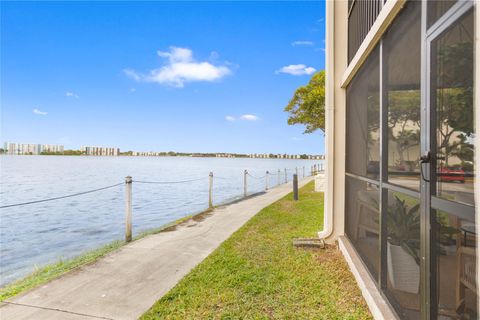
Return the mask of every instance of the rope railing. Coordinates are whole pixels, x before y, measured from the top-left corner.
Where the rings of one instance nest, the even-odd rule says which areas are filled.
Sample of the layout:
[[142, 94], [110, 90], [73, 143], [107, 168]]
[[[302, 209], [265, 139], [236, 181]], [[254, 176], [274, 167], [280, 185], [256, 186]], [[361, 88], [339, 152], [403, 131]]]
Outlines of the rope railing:
[[264, 179], [266, 175], [258, 177], [256, 176], [254, 176], [249, 173], [247, 173], [247, 175], [255, 179], [260, 179], [258, 180], [263, 179]]
[[0, 209], [19, 206], [27, 205], [58, 200], [66, 198], [74, 197], [87, 194], [96, 192], [116, 187], [124, 184], [123, 182], [112, 185], [96, 189], [80, 192], [73, 194], [44, 199], [14, 204], [0, 206]]
[[132, 182], [138, 183], [149, 184], [177, 184], [193, 182], [205, 180], [207, 178], [203, 177], [205, 178], [200, 178], [187, 180], [175, 181], [149, 181], [133, 180]]
[[231, 180], [231, 178], [222, 177], [220, 176], [214, 176], [215, 179], [226, 180]]
[[[5, 205], [1, 205], [0, 208], [1, 209], [34, 204], [53, 201], [68, 198], [75, 197], [117, 187], [125, 184], [126, 192], [126, 241], [129, 242], [132, 238], [131, 227], [132, 205], [132, 183], [145, 184], [166, 185], [190, 183], [194, 182], [207, 180], [207, 177], [198, 178], [174, 181], [160, 181], [134, 180], [129, 176], [125, 178], [125, 182], [115, 184], [103, 187], [71, 194], [49, 198]], [[282, 175], [284, 179], [284, 183], [288, 183], [287, 172], [293, 171], [299, 173], [299, 168], [285, 168], [282, 170], [265, 171], [265, 175], [261, 176], [252, 175], [246, 170], [244, 170], [244, 177], [243, 181], [244, 185], [244, 197], [251, 195], [247, 192], [248, 181], [247, 176], [257, 180], [265, 179], [265, 192], [269, 189], [271, 184], [278, 186], [282, 185], [280, 178]], [[209, 187], [209, 200], [208, 202], [209, 208], [213, 208], [213, 183], [214, 179], [225, 180], [230, 180], [233, 178], [229, 178], [220, 176], [214, 176], [213, 171], [208, 175]], [[269, 181], [269, 176], [277, 177], [276, 183], [270, 180]], [[316, 165], [311, 168], [312, 173], [316, 172], [317, 167]], [[302, 166], [303, 174], [305, 177], [305, 168]]]

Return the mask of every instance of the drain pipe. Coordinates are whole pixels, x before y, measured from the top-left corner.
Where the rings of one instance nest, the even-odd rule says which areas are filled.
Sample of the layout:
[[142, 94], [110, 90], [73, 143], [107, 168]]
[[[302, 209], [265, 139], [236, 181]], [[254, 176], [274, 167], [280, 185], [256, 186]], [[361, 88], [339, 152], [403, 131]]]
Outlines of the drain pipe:
[[334, 169], [334, 96], [335, 92], [334, 83], [334, 71], [335, 73], [334, 63], [334, 1], [326, 1], [326, 61], [325, 94], [326, 92], [325, 101], [325, 132], [326, 166], [325, 170], [327, 182], [324, 197], [324, 226], [323, 230], [318, 232], [318, 237], [323, 240], [331, 236], [333, 232], [333, 191], [334, 181], [333, 177]]

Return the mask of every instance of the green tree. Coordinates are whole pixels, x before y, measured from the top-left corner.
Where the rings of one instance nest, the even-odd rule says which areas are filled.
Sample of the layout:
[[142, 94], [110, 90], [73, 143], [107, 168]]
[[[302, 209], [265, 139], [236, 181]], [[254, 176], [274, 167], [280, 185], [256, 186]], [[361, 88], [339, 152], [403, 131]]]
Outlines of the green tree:
[[325, 71], [321, 70], [313, 75], [308, 84], [297, 89], [292, 98], [283, 111], [289, 112], [288, 125], [303, 124], [306, 126], [304, 133], [312, 133], [319, 129], [324, 132], [325, 128]]
[[449, 156], [457, 156], [464, 162], [473, 161], [473, 153], [468, 150], [470, 148], [467, 144], [467, 138], [471, 138], [475, 131], [474, 126], [473, 85], [473, 39], [468, 37], [465, 42], [454, 44], [446, 44], [439, 48], [437, 65], [437, 70], [439, 82], [436, 89], [437, 117], [438, 152], [445, 156], [445, 165], [449, 165]]

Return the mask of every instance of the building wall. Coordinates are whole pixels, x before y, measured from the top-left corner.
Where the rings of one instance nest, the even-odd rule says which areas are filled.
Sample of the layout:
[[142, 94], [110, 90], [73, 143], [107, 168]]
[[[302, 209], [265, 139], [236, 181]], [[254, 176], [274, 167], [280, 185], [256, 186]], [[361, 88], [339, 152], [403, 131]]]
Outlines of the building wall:
[[[326, 100], [334, 105], [326, 105], [333, 112], [333, 143], [328, 143], [327, 150], [327, 157], [332, 157], [331, 161], [326, 160], [328, 168], [331, 172], [328, 178], [333, 181], [328, 186], [333, 189], [327, 190], [326, 197], [331, 197], [331, 204], [326, 206], [333, 218], [333, 228], [331, 236], [326, 240], [330, 242], [335, 241], [338, 236], [344, 234], [345, 188], [345, 109], [346, 104], [345, 95], [345, 89], [341, 88], [340, 82], [347, 67], [348, 55], [348, 45], [347, 41], [348, 27], [347, 23], [348, 9], [348, 1], [330, 1], [326, 4], [333, 6], [334, 15], [332, 20], [327, 18], [329, 24], [326, 28], [333, 28], [334, 37], [326, 44], [328, 53], [327, 66], [333, 62], [333, 68], [327, 70], [327, 77], [333, 76], [333, 81], [327, 80], [328, 85], [334, 88], [327, 88], [327, 95]], [[332, 133], [327, 131], [327, 140]], [[346, 35], [344, 37], [336, 35]], [[333, 92], [333, 97], [329, 94]]]
[[[328, 141], [333, 140], [326, 145], [328, 179], [333, 180], [327, 183], [325, 216], [328, 218], [330, 213], [333, 221], [332, 233], [326, 238], [327, 242], [333, 242], [340, 236], [345, 234], [345, 212], [349, 202], [345, 200], [346, 192], [345, 180], [346, 166], [346, 92], [345, 88], [354, 76], [389, 26], [395, 19], [406, 3], [402, 0], [387, 0], [384, 7], [372, 29], [352, 61], [351, 65], [347, 65], [347, 53], [348, 1], [327, 1], [327, 38], [326, 49], [327, 55], [326, 106], [327, 110], [332, 110], [334, 115], [331, 123], [327, 123], [327, 129], [326, 136]], [[475, 96], [476, 142], [476, 148], [480, 145], [480, 135], [478, 131], [480, 127], [480, 107], [478, 102], [479, 90], [479, 64], [476, 60], [474, 98]], [[478, 57], [480, 28], [479, 2], [476, 2], [475, 39], [476, 57]], [[480, 164], [478, 149], [476, 149], [476, 187], [479, 191], [480, 184], [479, 177]], [[418, 159], [418, 147], [417, 151], [409, 150], [404, 154], [407, 159], [412, 161]], [[478, 235], [480, 216], [479, 208], [477, 205], [476, 210], [477, 233]], [[479, 260], [477, 251], [477, 275], [480, 276]], [[456, 164], [460, 160], [456, 158], [451, 158], [451, 164]], [[389, 150], [395, 150], [396, 144], [389, 144]], [[333, 29], [334, 36], [329, 38], [328, 33]], [[392, 161], [388, 164], [393, 166], [395, 162], [392, 155]], [[478, 245], [480, 247], [480, 237], [476, 237]], [[478, 204], [480, 195], [475, 193]], [[328, 204], [328, 198], [332, 198], [332, 203]], [[332, 16], [328, 16], [332, 7]], [[447, 273], [438, 271], [443, 276]]]

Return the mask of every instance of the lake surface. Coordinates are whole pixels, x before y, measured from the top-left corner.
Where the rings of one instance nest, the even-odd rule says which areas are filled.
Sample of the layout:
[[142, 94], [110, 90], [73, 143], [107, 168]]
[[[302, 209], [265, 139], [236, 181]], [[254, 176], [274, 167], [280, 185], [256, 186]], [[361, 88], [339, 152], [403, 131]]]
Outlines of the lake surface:
[[[297, 166], [300, 179], [305, 166], [305, 174], [309, 175], [312, 164], [323, 163], [319, 160], [252, 159], [228, 158], [150, 157], [12, 156], [0, 156], [0, 206], [61, 196], [103, 187], [124, 182], [124, 178], [129, 175], [139, 181], [179, 181], [197, 179], [201, 180], [188, 183], [166, 184], [149, 184], [133, 183], [133, 232], [134, 236], [146, 230], [161, 226], [190, 214], [198, 213], [208, 207], [208, 174], [214, 172], [213, 204], [220, 204], [243, 197], [243, 170], [247, 170], [255, 177], [265, 176], [266, 169], [276, 174], [269, 179], [270, 188], [277, 184], [277, 171], [281, 169], [281, 182], [284, 182], [284, 168], [288, 169], [288, 178], [290, 182]], [[73, 257], [85, 251], [124, 238], [125, 186], [120, 186], [76, 197], [22, 206], [0, 209], [0, 285], [4, 285], [33, 271], [35, 267]], [[256, 179], [248, 177], [248, 194], [263, 191], [265, 187], [265, 179]]]

